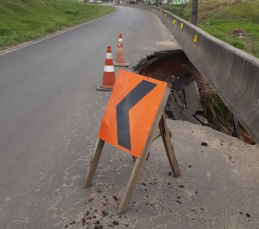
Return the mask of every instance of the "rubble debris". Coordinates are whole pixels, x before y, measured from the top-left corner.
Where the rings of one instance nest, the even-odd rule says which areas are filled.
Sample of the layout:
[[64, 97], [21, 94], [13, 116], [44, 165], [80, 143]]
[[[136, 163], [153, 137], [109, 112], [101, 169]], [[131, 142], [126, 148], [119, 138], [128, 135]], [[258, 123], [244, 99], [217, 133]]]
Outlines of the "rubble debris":
[[192, 81], [192, 82], [187, 85], [188, 86], [183, 86], [183, 89], [185, 94], [185, 98], [186, 108], [191, 112], [192, 116], [193, 114], [194, 116], [197, 111], [200, 111], [201, 104], [200, 100], [200, 96], [198, 87], [196, 83], [196, 81]]
[[176, 91], [177, 91], [177, 92], [181, 90], [181, 89], [184, 85], [188, 85], [190, 82], [190, 77], [186, 75], [182, 77], [177, 77], [176, 79], [172, 81], [171, 86], [172, 84], [171, 89]]
[[119, 225], [119, 222], [115, 221], [113, 221], [112, 224], [115, 225]]
[[119, 201], [118, 200], [117, 196], [113, 196], [113, 198], [115, 201]]
[[102, 214], [104, 217], [109, 214], [107, 212], [103, 210], [102, 213]]
[[198, 121], [190, 112], [190, 111], [185, 108], [181, 108], [178, 104], [171, 101], [168, 101], [167, 105], [165, 109], [166, 113], [169, 117], [170, 118], [174, 120], [181, 120], [188, 121], [192, 123], [201, 125], [201, 122]]
[[92, 197], [91, 196], [88, 200], [89, 203], [93, 201], [95, 199]]
[[200, 81], [196, 80], [195, 81], [197, 85], [199, 90], [201, 90], [203, 87], [203, 85]]
[[77, 223], [74, 221], [73, 221], [69, 223], [69, 225], [73, 225]]
[[244, 38], [245, 36], [244, 30], [242, 29], [237, 28], [233, 30], [233, 35], [237, 36], [239, 38]]
[[174, 89], [173, 94], [172, 92], [174, 99], [175, 97], [176, 102], [179, 106], [183, 108], [185, 106], [182, 102], [178, 95], [178, 94]]
[[209, 124], [207, 119], [206, 118], [202, 116], [197, 114], [196, 116], [195, 114], [195, 118], [199, 119], [197, 120], [200, 121], [202, 124], [207, 125]]

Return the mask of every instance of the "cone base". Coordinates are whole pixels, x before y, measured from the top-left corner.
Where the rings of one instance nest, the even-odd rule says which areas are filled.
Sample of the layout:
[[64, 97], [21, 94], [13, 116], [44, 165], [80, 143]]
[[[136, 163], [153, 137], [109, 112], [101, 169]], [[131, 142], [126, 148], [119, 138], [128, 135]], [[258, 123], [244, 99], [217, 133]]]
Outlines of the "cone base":
[[112, 88], [105, 88], [100, 85], [102, 84], [99, 84], [96, 89], [98, 91], [111, 91], [114, 89]]
[[114, 62], [114, 66], [128, 67], [130, 64], [125, 62], [126, 63], [122, 63]]

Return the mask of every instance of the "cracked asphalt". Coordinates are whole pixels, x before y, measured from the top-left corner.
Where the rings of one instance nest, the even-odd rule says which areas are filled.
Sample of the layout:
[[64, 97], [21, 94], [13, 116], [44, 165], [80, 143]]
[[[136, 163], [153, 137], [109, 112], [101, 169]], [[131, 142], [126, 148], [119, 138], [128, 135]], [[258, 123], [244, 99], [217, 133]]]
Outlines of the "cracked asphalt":
[[[105, 55], [107, 45], [111, 45], [115, 56], [119, 32], [123, 34], [126, 61], [133, 66], [144, 57], [158, 51], [179, 48], [173, 37], [158, 18], [150, 12], [128, 7], [117, 7], [114, 12], [102, 18], [61, 34], [0, 56], [0, 224], [0, 228], [17, 229], [89, 228], [173, 228], [259, 228], [258, 193], [259, 188], [258, 179], [259, 146], [251, 146], [209, 128], [178, 121], [168, 121], [168, 125], [173, 135], [172, 140], [182, 174], [180, 178], [173, 178], [160, 139], [153, 143], [150, 156], [145, 166], [128, 212], [121, 215], [117, 215], [117, 209], [130, 174], [134, 165], [131, 156], [108, 145], [105, 146], [92, 186], [84, 190], [83, 182], [95, 143], [101, 119], [110, 95], [108, 92], [99, 92], [95, 90], [102, 78]], [[205, 141], [207, 146], [200, 145]]]

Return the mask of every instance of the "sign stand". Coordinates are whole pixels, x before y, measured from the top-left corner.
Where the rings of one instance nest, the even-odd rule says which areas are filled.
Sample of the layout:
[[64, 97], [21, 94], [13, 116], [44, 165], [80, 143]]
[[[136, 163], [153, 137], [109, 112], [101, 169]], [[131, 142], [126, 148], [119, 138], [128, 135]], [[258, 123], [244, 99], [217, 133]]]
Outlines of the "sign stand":
[[[155, 118], [153, 122], [143, 151], [140, 158], [137, 158], [123, 197], [120, 204], [118, 209], [118, 213], [122, 213], [127, 211], [135, 189], [138, 180], [142, 172], [143, 166], [144, 168], [144, 163], [147, 159], [149, 155], [149, 150], [153, 141], [155, 141], [158, 137], [162, 137], [163, 142], [170, 166], [175, 177], [180, 176], [180, 170], [174, 152], [173, 147], [171, 143], [170, 136], [170, 132], [167, 127], [164, 110], [168, 97], [170, 93], [170, 89], [166, 88], [156, 114]], [[91, 185], [94, 176], [102, 151], [105, 141], [98, 138], [97, 141], [94, 152], [93, 157], [90, 163], [84, 183], [84, 187], [87, 187]]]

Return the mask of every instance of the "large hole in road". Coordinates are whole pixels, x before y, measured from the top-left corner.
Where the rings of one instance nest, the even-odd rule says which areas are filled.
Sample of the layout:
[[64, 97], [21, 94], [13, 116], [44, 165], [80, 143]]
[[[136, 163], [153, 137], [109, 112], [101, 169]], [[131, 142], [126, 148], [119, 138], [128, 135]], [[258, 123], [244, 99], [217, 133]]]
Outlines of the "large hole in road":
[[[142, 75], [164, 81], [171, 84], [171, 94], [168, 100], [165, 111], [168, 118], [175, 120], [185, 120], [197, 124], [209, 126], [214, 129], [225, 133], [231, 136], [234, 136], [234, 131], [232, 114], [215, 90], [210, 86], [208, 82], [190, 61], [182, 50], [172, 50], [166, 51], [158, 52], [143, 59], [135, 66], [133, 68], [134, 71]], [[240, 123], [239, 125], [240, 139], [245, 142], [251, 144], [256, 144], [252, 138], [243, 127]]]

